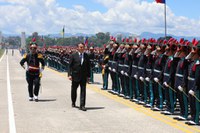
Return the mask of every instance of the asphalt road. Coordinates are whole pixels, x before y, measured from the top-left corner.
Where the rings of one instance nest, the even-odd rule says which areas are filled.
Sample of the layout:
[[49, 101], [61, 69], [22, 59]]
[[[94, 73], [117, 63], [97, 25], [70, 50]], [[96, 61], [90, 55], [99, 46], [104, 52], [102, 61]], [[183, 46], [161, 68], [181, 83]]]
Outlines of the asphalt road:
[[[109, 93], [100, 89], [102, 86], [102, 81], [101, 74], [95, 74], [95, 84], [87, 84], [86, 112], [82, 111], [77, 108], [72, 108], [70, 95], [71, 83], [67, 78], [67, 74], [59, 72], [47, 67], [43, 73], [41, 90], [39, 96], [39, 102], [28, 101], [28, 95], [27, 84], [25, 78], [25, 70], [20, 67], [19, 62], [22, 58], [16, 49], [13, 57], [11, 54], [11, 50], [9, 50], [8, 55], [4, 54], [0, 61], [0, 133], [67, 133], [142, 133], [157, 133], [155, 132], [165, 133], [200, 132], [200, 126], [189, 126], [180, 121], [173, 120], [172, 116], [166, 116], [159, 113], [161, 112], [156, 112], [130, 101]], [[78, 96], [76, 105], [79, 106], [79, 98]], [[79, 89], [78, 94], [79, 96]]]

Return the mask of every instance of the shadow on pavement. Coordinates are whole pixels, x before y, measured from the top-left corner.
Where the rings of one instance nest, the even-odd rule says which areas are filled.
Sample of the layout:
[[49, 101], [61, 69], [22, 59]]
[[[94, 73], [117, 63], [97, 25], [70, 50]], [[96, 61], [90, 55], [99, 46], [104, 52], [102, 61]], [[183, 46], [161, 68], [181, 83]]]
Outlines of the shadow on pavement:
[[86, 107], [87, 110], [93, 110], [104, 109], [106, 107]]
[[56, 99], [38, 99], [38, 102], [47, 102], [56, 101]]

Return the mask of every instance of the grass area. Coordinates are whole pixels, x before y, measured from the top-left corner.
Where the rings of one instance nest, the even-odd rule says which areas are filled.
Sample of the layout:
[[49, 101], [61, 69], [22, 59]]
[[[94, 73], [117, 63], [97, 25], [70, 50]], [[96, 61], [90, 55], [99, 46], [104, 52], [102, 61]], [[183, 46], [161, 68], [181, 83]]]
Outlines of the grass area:
[[4, 49], [0, 49], [0, 57], [3, 55], [4, 51]]

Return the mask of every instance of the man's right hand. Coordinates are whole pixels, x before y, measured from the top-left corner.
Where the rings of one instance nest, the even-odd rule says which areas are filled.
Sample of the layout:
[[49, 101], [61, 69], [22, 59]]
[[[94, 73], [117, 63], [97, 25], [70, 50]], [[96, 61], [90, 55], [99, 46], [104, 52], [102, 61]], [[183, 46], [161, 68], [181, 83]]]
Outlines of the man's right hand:
[[67, 79], [72, 80], [72, 77], [70, 76], [67, 77], [69, 78]]

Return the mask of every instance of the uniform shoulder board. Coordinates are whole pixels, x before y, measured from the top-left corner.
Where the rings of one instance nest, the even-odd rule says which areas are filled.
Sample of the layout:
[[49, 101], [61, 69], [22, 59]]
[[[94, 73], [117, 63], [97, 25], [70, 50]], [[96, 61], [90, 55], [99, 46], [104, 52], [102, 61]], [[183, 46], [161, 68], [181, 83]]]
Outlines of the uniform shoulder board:
[[23, 56], [23, 58], [27, 58], [27, 54], [25, 53]]
[[108, 54], [107, 56], [105, 56], [104, 60], [108, 59], [109, 58]]
[[38, 58], [43, 58], [43, 55], [39, 53], [38, 56]]

